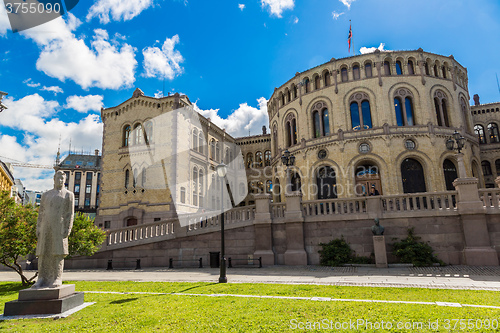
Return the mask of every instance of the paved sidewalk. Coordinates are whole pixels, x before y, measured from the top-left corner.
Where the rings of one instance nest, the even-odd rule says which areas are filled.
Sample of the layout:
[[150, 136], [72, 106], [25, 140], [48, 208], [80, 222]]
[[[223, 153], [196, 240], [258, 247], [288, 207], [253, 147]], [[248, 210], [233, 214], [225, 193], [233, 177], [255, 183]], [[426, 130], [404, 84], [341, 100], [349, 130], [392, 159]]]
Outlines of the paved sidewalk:
[[[449, 289], [491, 290], [500, 291], [500, 267], [479, 267], [457, 266], [415, 268], [411, 267], [395, 267], [384, 269], [379, 269], [372, 267], [338, 267], [334, 268], [317, 266], [272, 266], [261, 268], [227, 268], [228, 283], [274, 283], [297, 284], [319, 284], [349, 286], [436, 288]], [[180, 268], [174, 269], [149, 268], [140, 270], [116, 270], [112, 271], [100, 270], [64, 270], [63, 280], [84, 281], [157, 281], [180, 282], [218, 282], [219, 270], [215, 268]], [[14, 272], [0, 271], [0, 282], [11, 281], [20, 281], [19, 276]], [[26, 275], [31, 276], [33, 272], [28, 271]]]

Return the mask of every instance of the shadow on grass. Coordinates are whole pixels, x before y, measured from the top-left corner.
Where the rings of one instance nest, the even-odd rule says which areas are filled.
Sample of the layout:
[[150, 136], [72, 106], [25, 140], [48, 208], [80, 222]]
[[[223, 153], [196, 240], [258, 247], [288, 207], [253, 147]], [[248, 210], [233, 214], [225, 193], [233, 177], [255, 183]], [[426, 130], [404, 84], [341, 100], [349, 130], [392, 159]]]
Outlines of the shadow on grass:
[[138, 298], [130, 298], [126, 299], [118, 300], [110, 302], [110, 304], [122, 304], [138, 300]]
[[29, 286], [24, 286], [20, 283], [12, 282], [8, 282], [4, 283], [0, 283], [0, 296], [4, 296], [12, 294], [17, 292], [23, 289], [29, 288]]
[[195, 289], [200, 288], [206, 287], [214, 285], [218, 285], [218, 283], [204, 283], [202, 284], [193, 286], [179, 291], [175, 291], [172, 293], [181, 293]]

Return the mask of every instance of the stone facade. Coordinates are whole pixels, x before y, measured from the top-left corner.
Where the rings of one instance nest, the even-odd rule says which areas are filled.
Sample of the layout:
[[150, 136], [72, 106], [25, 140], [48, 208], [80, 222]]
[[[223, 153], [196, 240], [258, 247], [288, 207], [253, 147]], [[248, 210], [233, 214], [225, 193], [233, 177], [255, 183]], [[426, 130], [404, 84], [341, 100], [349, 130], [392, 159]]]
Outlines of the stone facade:
[[275, 90], [268, 103], [272, 140], [274, 184], [286, 182], [286, 174], [280, 171], [281, 163], [279, 158], [284, 150], [288, 149], [296, 158], [296, 164], [292, 172], [300, 181], [305, 199], [344, 198], [367, 194], [373, 185], [380, 194], [391, 194], [440, 191], [453, 188], [451, 183], [456, 175], [457, 165], [453, 152], [446, 150], [445, 141], [456, 129], [466, 138], [464, 151], [467, 174], [472, 175], [472, 166], [479, 164], [479, 147], [472, 129], [467, 82], [467, 70], [452, 57], [446, 57], [417, 50], [411, 51], [378, 52], [331, 61], [300, 73]]

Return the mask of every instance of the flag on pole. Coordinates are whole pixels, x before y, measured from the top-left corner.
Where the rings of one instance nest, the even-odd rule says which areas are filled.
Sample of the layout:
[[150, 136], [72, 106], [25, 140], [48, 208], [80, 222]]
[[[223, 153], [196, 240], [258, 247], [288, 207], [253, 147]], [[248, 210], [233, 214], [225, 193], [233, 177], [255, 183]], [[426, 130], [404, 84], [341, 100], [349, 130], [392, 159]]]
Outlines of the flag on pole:
[[351, 41], [352, 37], [352, 27], [350, 23], [350, 27], [348, 37], [348, 48], [350, 54]]

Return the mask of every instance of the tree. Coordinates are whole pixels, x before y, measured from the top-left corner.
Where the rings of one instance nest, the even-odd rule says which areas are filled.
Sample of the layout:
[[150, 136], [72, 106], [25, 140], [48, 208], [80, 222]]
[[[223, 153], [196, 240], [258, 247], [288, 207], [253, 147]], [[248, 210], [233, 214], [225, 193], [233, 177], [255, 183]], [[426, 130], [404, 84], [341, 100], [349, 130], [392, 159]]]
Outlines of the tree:
[[[35, 254], [37, 241], [36, 236], [36, 226], [38, 215], [38, 209], [32, 206], [23, 206], [17, 205], [13, 199], [9, 197], [9, 192], [0, 192], [0, 263], [14, 270], [20, 275], [23, 286], [31, 285], [39, 273], [28, 279], [25, 275], [19, 261], [31, 254]], [[100, 246], [105, 239], [105, 232], [100, 229], [93, 224], [94, 220], [78, 212], [75, 216], [72, 230], [68, 240], [69, 246], [69, 256], [81, 255], [86, 256], [92, 255], [99, 250]]]

